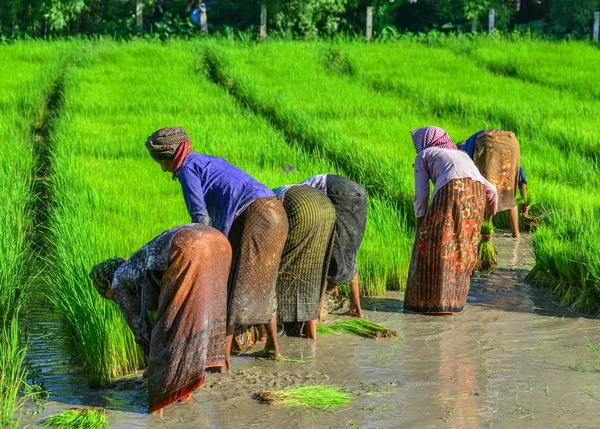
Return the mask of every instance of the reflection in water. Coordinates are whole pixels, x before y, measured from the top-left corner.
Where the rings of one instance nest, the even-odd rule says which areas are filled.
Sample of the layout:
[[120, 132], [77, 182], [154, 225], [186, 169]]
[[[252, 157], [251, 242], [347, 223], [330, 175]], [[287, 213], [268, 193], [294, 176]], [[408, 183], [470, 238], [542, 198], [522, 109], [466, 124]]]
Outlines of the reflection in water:
[[[230, 428], [247, 427], [275, 429], [280, 428], [466, 428], [487, 427], [502, 428], [525, 427], [598, 427], [599, 373], [575, 371], [579, 363], [597, 359], [586, 345], [588, 339], [600, 345], [600, 321], [572, 312], [557, 304], [547, 290], [530, 287], [522, 282], [533, 261], [527, 238], [520, 241], [497, 237], [501, 268], [491, 276], [474, 276], [466, 309], [457, 316], [435, 317], [402, 314], [402, 293], [390, 293], [383, 297], [364, 300], [367, 318], [400, 332], [399, 338], [375, 341], [345, 334], [321, 335], [316, 342], [298, 338], [281, 338], [281, 345], [285, 355], [301, 362], [274, 362], [250, 356], [233, 357], [233, 370], [226, 374], [208, 374], [205, 387], [195, 393], [190, 401], [168, 407], [162, 417], [145, 415], [146, 387], [139, 374], [118, 382], [110, 389], [92, 390], [87, 387], [80, 369], [56, 342], [57, 322], [42, 310], [37, 317], [51, 334], [42, 340], [37, 332], [30, 358], [41, 370], [40, 376], [51, 391], [50, 401], [42, 414], [26, 416], [24, 422], [32, 427], [46, 417], [74, 405], [107, 406], [110, 428]], [[252, 400], [252, 394], [263, 389], [277, 390], [314, 384], [337, 385], [356, 396], [350, 406], [332, 410], [310, 410], [294, 407], [267, 407]]]

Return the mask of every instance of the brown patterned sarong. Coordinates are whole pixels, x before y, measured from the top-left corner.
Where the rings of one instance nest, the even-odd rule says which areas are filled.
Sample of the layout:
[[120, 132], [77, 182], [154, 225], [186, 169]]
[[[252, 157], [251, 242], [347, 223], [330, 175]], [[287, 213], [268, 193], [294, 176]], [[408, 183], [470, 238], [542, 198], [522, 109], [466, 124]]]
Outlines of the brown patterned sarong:
[[484, 184], [470, 179], [454, 179], [449, 182], [436, 193], [416, 237], [413, 248], [408, 280], [404, 301], [404, 310], [425, 313], [461, 312], [465, 305], [470, 285], [470, 278], [477, 265], [477, 245], [484, 216], [486, 201]]
[[276, 197], [269, 197], [259, 199], [251, 203], [235, 220], [229, 234], [229, 239], [233, 253], [233, 258], [228, 287], [228, 325], [255, 325], [268, 323], [272, 318], [275, 311], [276, 300], [275, 286], [282, 252], [288, 232], [288, 222], [284, 208]]
[[307, 186], [293, 186], [285, 193], [283, 204], [289, 223], [289, 232], [282, 255], [277, 282], [277, 305], [278, 323], [314, 320], [318, 320], [318, 306], [323, 293], [333, 247], [336, 212], [328, 197], [317, 189]]
[[473, 159], [481, 174], [496, 187], [498, 194], [498, 213], [517, 206], [516, 193], [518, 186], [518, 182], [520, 163], [520, 148], [518, 140], [513, 132], [496, 130], [492, 130], [484, 133], [477, 138]]
[[231, 263], [231, 248], [226, 238], [216, 230], [211, 228], [201, 229], [185, 229], [178, 233], [172, 241], [168, 266], [162, 276], [156, 322], [152, 329], [150, 345], [150, 360], [148, 371], [149, 413], [158, 410], [184, 397], [203, 386], [205, 379], [205, 368], [224, 365], [226, 324], [226, 303], [227, 281]]

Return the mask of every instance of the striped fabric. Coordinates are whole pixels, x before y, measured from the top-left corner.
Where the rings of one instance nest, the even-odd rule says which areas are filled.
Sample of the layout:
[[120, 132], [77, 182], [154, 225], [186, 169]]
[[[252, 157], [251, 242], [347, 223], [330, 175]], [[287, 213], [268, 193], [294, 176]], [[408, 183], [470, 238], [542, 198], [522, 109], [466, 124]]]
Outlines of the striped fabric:
[[108, 293], [110, 289], [113, 278], [116, 271], [126, 260], [120, 257], [113, 257], [94, 265], [89, 275], [92, 281], [94, 286], [103, 297], [108, 298]]
[[173, 159], [177, 153], [180, 146], [184, 143], [190, 141], [189, 137], [185, 129], [181, 127], [166, 127], [156, 131], [149, 137], [145, 143], [145, 145], [153, 159], [160, 160]]
[[457, 146], [452, 141], [446, 131], [436, 126], [429, 126], [410, 131], [417, 154], [426, 149], [432, 147], [436, 147], [448, 149], [457, 149]]
[[419, 230], [413, 248], [408, 280], [404, 300], [404, 310], [425, 313], [453, 313], [462, 311], [467, 299], [470, 283], [470, 278], [477, 265], [477, 244], [484, 216], [486, 203], [486, 189], [484, 184], [465, 178], [450, 181], [436, 193]]
[[314, 320], [318, 319], [318, 307], [329, 266], [333, 244], [336, 215], [335, 210], [327, 196], [318, 190], [307, 186], [292, 186], [286, 193], [283, 203], [289, 222], [289, 231], [283, 252], [277, 280], [277, 301], [278, 319], [280, 323]]

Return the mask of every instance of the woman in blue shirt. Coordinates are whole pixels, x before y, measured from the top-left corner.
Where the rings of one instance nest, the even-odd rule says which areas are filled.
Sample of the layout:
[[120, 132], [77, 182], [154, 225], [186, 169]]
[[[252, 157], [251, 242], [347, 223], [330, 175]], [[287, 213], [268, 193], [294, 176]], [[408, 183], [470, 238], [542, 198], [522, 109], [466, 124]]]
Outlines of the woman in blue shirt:
[[208, 225], [220, 231], [229, 239], [233, 253], [232, 265], [228, 286], [226, 364], [229, 368], [229, 359], [235, 326], [265, 325], [267, 332], [265, 350], [279, 357], [279, 347], [277, 342], [275, 312], [276, 296], [275, 287], [281, 256], [288, 232], [288, 222], [284, 208], [271, 190], [253, 178], [249, 174], [220, 158], [193, 152], [188, 135], [183, 128], [161, 128], [151, 135], [146, 142], [146, 146], [154, 160], [160, 164], [163, 171], [172, 173], [172, 178], [180, 182], [185, 202], [193, 223]]

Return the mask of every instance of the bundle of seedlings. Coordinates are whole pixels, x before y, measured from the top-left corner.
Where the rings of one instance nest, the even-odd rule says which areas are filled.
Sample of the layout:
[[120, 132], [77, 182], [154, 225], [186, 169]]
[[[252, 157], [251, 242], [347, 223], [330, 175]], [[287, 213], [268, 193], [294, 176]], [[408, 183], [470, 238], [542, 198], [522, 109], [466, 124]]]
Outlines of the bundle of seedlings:
[[520, 229], [530, 232], [536, 229], [545, 217], [545, 214], [543, 210], [532, 210], [533, 206], [537, 204], [535, 197], [530, 193], [529, 193], [526, 198], [520, 198], [518, 201], [521, 207], [521, 208], [526, 207], [526, 211], [521, 211], [520, 224]]
[[306, 386], [297, 388], [275, 391], [261, 391], [253, 395], [253, 398], [263, 404], [272, 405], [278, 405], [282, 404], [293, 405], [299, 405], [308, 407], [321, 409], [350, 402], [351, 398], [350, 394], [339, 391], [336, 387], [316, 386]]
[[493, 272], [497, 268], [499, 263], [498, 258], [498, 252], [496, 247], [492, 240], [494, 233], [494, 227], [492, 223], [484, 220], [481, 230], [481, 238], [478, 245], [478, 271], [488, 274]]
[[40, 425], [64, 429], [101, 429], [108, 426], [108, 422], [105, 410], [102, 408], [88, 408], [84, 409], [78, 408], [71, 408], [73, 409], [66, 410], [47, 419]]
[[336, 322], [326, 325], [317, 325], [317, 333], [326, 334], [338, 331], [345, 332], [364, 337], [377, 339], [382, 338], [397, 337], [398, 333], [395, 331], [388, 329], [384, 326], [364, 319], [356, 319], [352, 320]]

